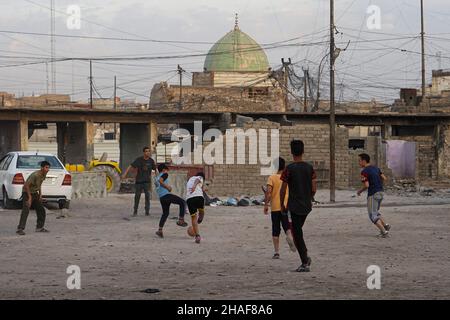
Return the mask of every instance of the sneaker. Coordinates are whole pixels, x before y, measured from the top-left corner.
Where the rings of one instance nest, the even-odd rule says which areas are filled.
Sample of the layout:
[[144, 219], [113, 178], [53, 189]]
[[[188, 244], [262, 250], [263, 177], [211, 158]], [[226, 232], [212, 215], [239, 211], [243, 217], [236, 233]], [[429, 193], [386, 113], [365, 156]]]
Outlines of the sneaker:
[[280, 259], [280, 254], [279, 253], [275, 253], [272, 258], [273, 259]]
[[379, 237], [384, 238], [388, 238], [389, 236], [389, 232], [388, 231], [384, 232], [386, 233], [380, 232]]
[[392, 226], [388, 224], [387, 223], [384, 227], [386, 231], [390, 231], [391, 227]]
[[183, 227], [187, 227], [188, 225], [183, 219], [179, 219], [176, 223], [177, 225]]
[[195, 238], [195, 243], [199, 244], [201, 240], [200, 234], [199, 236], [198, 234]]
[[310, 272], [310, 267], [307, 265], [302, 264], [302, 265], [299, 266], [296, 270], [296, 272]]
[[47, 233], [50, 231], [44, 228], [36, 228], [35, 232], [40, 232]]
[[15, 232], [19, 235], [25, 235], [25, 234], [24, 230], [20, 229], [19, 229]]
[[164, 238], [162, 230], [158, 230], [158, 232], [157, 230], [155, 234], [159, 237], [162, 238]]
[[293, 240], [290, 236], [286, 236], [286, 240], [289, 246], [291, 251], [294, 252], [298, 251], [297, 250], [297, 249]]

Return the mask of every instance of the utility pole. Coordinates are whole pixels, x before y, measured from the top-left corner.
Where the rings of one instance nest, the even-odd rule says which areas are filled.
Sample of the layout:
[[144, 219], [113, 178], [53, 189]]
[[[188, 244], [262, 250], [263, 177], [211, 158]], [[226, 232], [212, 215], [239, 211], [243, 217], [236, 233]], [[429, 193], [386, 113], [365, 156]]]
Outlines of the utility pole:
[[90, 59], [90, 74], [89, 78], [90, 88], [90, 108], [93, 109], [93, 86], [92, 69], [92, 62]]
[[307, 69], [303, 69], [304, 75], [304, 111], [305, 113], [308, 112], [307, 96], [308, 92], [308, 88], [307, 88], [309, 81], [309, 70]]
[[283, 83], [285, 95], [284, 103], [285, 107], [285, 111], [289, 111], [289, 107], [288, 90], [288, 85], [289, 71], [288, 67], [292, 64], [291, 62], [291, 58], [288, 58], [288, 61], [285, 61], [283, 57], [281, 60], [284, 72], [283, 73]]
[[48, 66], [48, 62], [45, 62], [46, 79], [46, 93], [48, 96], [49, 92], [49, 81]]
[[[114, 110], [118, 110], [117, 109], [116, 99], [117, 93], [116, 76], [114, 76], [114, 99], [113, 103], [114, 107]], [[114, 139], [117, 139], [117, 124], [118, 123], [114, 122]]]
[[54, 94], [56, 93], [56, 75], [55, 54], [55, 35], [54, 37], [55, 31], [55, 7], [54, 0], [51, 0], [50, 3], [51, 11], [51, 26], [50, 30], [51, 38], [50, 36], [51, 46], [51, 66], [50, 64], [51, 70], [51, 93]]
[[335, 30], [334, 13], [334, 0], [330, 0], [330, 120], [329, 118], [330, 126], [330, 174], [329, 178], [330, 186], [330, 202], [335, 203], [335, 190], [336, 186], [335, 175], [335, 41], [334, 34]]
[[116, 101], [116, 88], [117, 90], [116, 81], [116, 76], [114, 76], [114, 100], [113, 104], [114, 106], [114, 110], [118, 109], [117, 108]]
[[424, 18], [424, 9], [423, 0], [421, 0], [421, 46], [422, 54], [421, 52], [422, 60], [422, 102], [425, 103], [426, 87], [426, 79], [425, 58], [425, 45]]
[[179, 64], [177, 67], [177, 71], [179, 75], [179, 87], [180, 91], [179, 96], [179, 109], [183, 108], [182, 107], [182, 74], [184, 71]]

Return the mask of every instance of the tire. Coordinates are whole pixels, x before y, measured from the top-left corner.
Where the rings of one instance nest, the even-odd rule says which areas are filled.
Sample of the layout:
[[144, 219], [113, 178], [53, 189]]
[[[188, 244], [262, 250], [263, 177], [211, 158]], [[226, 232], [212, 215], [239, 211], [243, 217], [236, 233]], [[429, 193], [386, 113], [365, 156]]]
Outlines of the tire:
[[2, 193], [3, 191], [3, 207], [6, 209], [15, 209], [17, 205], [15, 201], [10, 199], [9, 198], [5, 189], [3, 187]]
[[65, 200], [58, 202], [58, 205], [59, 209], [69, 209], [70, 205], [70, 201], [68, 200]]
[[121, 178], [119, 174], [113, 167], [106, 165], [100, 165], [95, 167], [91, 170], [95, 171], [99, 171], [107, 173], [106, 174], [106, 178], [109, 182], [110, 183], [110, 187], [108, 189], [108, 181], [107, 184], [107, 192], [110, 193], [118, 193], [120, 189], [121, 183]]

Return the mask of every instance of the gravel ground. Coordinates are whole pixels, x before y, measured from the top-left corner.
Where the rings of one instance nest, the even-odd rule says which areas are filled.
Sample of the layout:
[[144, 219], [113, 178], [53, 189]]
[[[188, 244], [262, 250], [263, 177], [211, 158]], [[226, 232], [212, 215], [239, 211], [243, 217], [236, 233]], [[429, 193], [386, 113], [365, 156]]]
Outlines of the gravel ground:
[[[16, 236], [15, 231], [21, 210], [0, 210], [0, 299], [450, 299], [450, 293], [450, 197], [444, 195], [424, 197], [387, 196], [381, 211], [392, 226], [391, 238], [378, 239], [376, 228], [370, 223], [364, 207], [365, 197], [352, 197], [353, 191], [338, 191], [336, 204], [327, 204], [328, 194], [326, 190], [321, 190], [316, 199], [322, 203], [315, 207], [305, 223], [305, 238], [313, 262], [310, 273], [294, 273], [300, 263], [298, 254], [290, 252], [284, 238], [281, 239], [281, 260], [272, 260], [271, 224], [269, 216], [263, 216], [262, 207], [208, 207], [205, 219], [201, 225], [202, 243], [197, 245], [187, 234], [186, 229], [175, 225], [176, 208], [172, 208], [171, 216], [166, 224], [164, 240], [155, 236], [161, 210], [158, 201], [152, 201], [150, 217], [144, 217], [142, 207], [139, 217], [131, 217], [132, 194], [111, 195], [104, 199], [87, 199], [72, 201], [69, 216], [60, 219], [61, 210], [53, 209], [48, 212], [46, 226], [51, 232], [47, 234], [34, 233], [36, 218], [34, 211], [30, 213], [25, 236]], [[69, 276], [66, 272], [68, 265], [79, 265], [81, 272], [81, 290], [69, 290], [65, 284]], [[378, 265], [381, 270], [381, 290], [367, 289], [367, 268], [371, 265]], [[140, 292], [148, 288], [160, 289], [158, 293]]]

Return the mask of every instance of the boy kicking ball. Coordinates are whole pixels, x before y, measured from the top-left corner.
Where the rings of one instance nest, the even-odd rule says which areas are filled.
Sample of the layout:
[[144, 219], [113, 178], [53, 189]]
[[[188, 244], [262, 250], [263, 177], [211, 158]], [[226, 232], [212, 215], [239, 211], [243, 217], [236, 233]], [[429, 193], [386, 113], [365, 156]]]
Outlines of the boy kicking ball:
[[205, 177], [203, 172], [198, 172], [197, 174], [189, 179], [187, 183], [186, 190], [186, 200], [189, 212], [191, 216], [193, 232], [193, 234], [195, 237], [195, 242], [200, 243], [201, 239], [198, 225], [202, 223], [204, 216], [204, 205], [205, 201], [203, 195], [204, 187], [204, 183]]
[[369, 217], [372, 222], [380, 231], [380, 236], [384, 238], [389, 236], [390, 225], [386, 223], [379, 211], [383, 197], [383, 182], [387, 180], [386, 176], [381, 171], [379, 168], [370, 164], [370, 156], [364, 153], [359, 155], [359, 164], [362, 169], [361, 174], [361, 178], [364, 185], [362, 189], [358, 190], [357, 194], [359, 197], [363, 191], [368, 190], [367, 206]]

